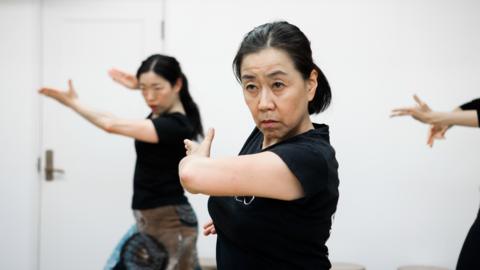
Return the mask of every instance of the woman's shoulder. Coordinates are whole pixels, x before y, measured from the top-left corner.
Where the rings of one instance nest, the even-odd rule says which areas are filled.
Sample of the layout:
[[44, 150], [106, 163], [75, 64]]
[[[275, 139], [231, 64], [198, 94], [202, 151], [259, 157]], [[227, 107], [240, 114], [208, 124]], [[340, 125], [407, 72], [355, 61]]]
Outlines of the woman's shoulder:
[[155, 118], [152, 118], [153, 121], [163, 121], [168, 122], [175, 125], [176, 124], [182, 126], [191, 126], [192, 124], [189, 119], [185, 114], [178, 112], [175, 112], [171, 113], [166, 113], [162, 114]]
[[293, 137], [284, 141], [283, 144], [297, 145], [306, 147], [314, 149], [325, 148], [333, 148], [330, 143], [330, 138], [329, 129], [328, 125], [324, 124], [318, 124], [314, 123], [314, 128], [308, 131]]
[[329, 127], [324, 124], [314, 124], [314, 129], [308, 131], [304, 133], [297, 135], [278, 144], [267, 150], [270, 150], [276, 153], [282, 153], [286, 154], [292, 158], [298, 160], [302, 160], [309, 159], [313, 160], [319, 158], [325, 160], [335, 160], [336, 153], [334, 147], [330, 144], [329, 131]]
[[176, 113], [165, 113], [154, 118], [150, 117], [157, 132], [158, 138], [192, 138], [194, 130], [193, 125], [187, 116], [181, 113], [174, 112]]

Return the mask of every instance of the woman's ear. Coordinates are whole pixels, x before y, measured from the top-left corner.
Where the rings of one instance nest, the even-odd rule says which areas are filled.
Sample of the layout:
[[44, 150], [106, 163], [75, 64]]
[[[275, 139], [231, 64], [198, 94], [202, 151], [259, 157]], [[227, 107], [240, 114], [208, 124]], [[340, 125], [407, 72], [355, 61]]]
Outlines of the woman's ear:
[[318, 74], [317, 70], [313, 69], [310, 74], [309, 78], [307, 80], [307, 87], [308, 101], [312, 101], [315, 95], [317, 88], [318, 84], [317, 80], [318, 76]]
[[183, 86], [183, 81], [181, 77], [177, 79], [173, 88], [173, 89], [175, 93], [179, 93], [180, 89], [181, 90]]

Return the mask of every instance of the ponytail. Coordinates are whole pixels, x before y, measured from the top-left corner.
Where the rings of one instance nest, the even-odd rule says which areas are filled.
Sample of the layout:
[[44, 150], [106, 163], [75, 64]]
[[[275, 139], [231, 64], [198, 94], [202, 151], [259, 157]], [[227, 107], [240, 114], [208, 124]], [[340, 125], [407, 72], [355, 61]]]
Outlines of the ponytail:
[[181, 76], [182, 82], [182, 87], [179, 94], [181, 102], [185, 110], [187, 116], [193, 125], [194, 129], [195, 136], [197, 139], [199, 135], [202, 136], [204, 135], [199, 110], [197, 105], [192, 98], [189, 92], [188, 85], [188, 81], [185, 75], [182, 72]]
[[332, 96], [330, 86], [324, 74], [316, 64], [312, 64], [314, 65], [313, 69], [317, 71], [318, 75], [317, 78], [317, 86], [314, 98], [309, 102], [308, 106], [308, 110], [309, 114], [317, 114], [325, 110], [330, 104]]

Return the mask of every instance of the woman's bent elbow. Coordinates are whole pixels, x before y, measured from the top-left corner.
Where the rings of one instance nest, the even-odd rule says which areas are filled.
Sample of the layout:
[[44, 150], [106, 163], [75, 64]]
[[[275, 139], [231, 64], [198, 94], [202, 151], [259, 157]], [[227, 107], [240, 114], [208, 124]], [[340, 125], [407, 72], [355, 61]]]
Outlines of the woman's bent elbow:
[[[196, 180], [195, 174], [189, 164], [180, 164], [179, 173], [180, 182], [184, 189], [193, 194], [195, 194], [199, 193], [199, 192], [195, 184]], [[182, 162], [184, 161], [183, 159]]]
[[106, 121], [102, 123], [100, 123], [100, 127], [106, 132], [110, 134], [115, 133], [115, 128], [114, 124], [110, 121]]

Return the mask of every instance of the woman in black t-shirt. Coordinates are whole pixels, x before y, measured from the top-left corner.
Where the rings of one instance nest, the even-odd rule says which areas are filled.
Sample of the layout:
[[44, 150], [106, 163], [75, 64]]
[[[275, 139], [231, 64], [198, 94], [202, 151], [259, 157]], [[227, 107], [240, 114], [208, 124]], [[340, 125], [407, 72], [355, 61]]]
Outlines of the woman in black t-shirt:
[[210, 195], [208, 208], [213, 221], [204, 227], [204, 234], [217, 233], [217, 266], [219, 270], [272, 269], [331, 269], [326, 245], [338, 199], [338, 179], [335, 152], [329, 142], [329, 131], [327, 125], [311, 123], [310, 114], [321, 112], [328, 107], [331, 99], [330, 87], [321, 70], [314, 64], [309, 40], [297, 27], [286, 22], [275, 22], [258, 26], [246, 35], [233, 62], [235, 73], [242, 86], [245, 100], [256, 126], [242, 148], [238, 157], [209, 159], [211, 143], [214, 135], [211, 128], [200, 146], [186, 139], [187, 157], [180, 162], [179, 168], [181, 183], [188, 191]]
[[[432, 147], [435, 139], [444, 139], [446, 131], [455, 125], [460, 126], [475, 127], [479, 127], [480, 123], [480, 99], [476, 99], [460, 106], [449, 112], [439, 112], [431, 110], [428, 105], [415, 95], [414, 99], [418, 105], [411, 107], [400, 108], [392, 110], [392, 116], [411, 116], [415, 119], [423, 123], [430, 125], [427, 144]], [[478, 254], [480, 250], [480, 209], [476, 218], [468, 233], [459, 256], [456, 269], [463, 270], [480, 269], [480, 258]]]
[[133, 186], [134, 188], [132, 206], [136, 220], [136, 233], [126, 240], [120, 251], [122, 257], [117, 265], [107, 265], [106, 269], [138, 269], [175, 269], [190, 270], [198, 267], [196, 244], [198, 226], [195, 214], [190, 206], [179, 181], [178, 170], [178, 163], [185, 156], [183, 140], [195, 138], [203, 133], [199, 111], [188, 90], [188, 82], [175, 58], [163, 55], [152, 55], [142, 62], [135, 76], [116, 70], [111, 70], [109, 73], [112, 79], [131, 89], [139, 89], [151, 111], [146, 119], [134, 120], [121, 119], [110, 114], [96, 111], [81, 103], [70, 80], [68, 92], [50, 88], [41, 88], [40, 93], [56, 100], [70, 108], [96, 126], [108, 132], [134, 138], [137, 157], [135, 168]]

